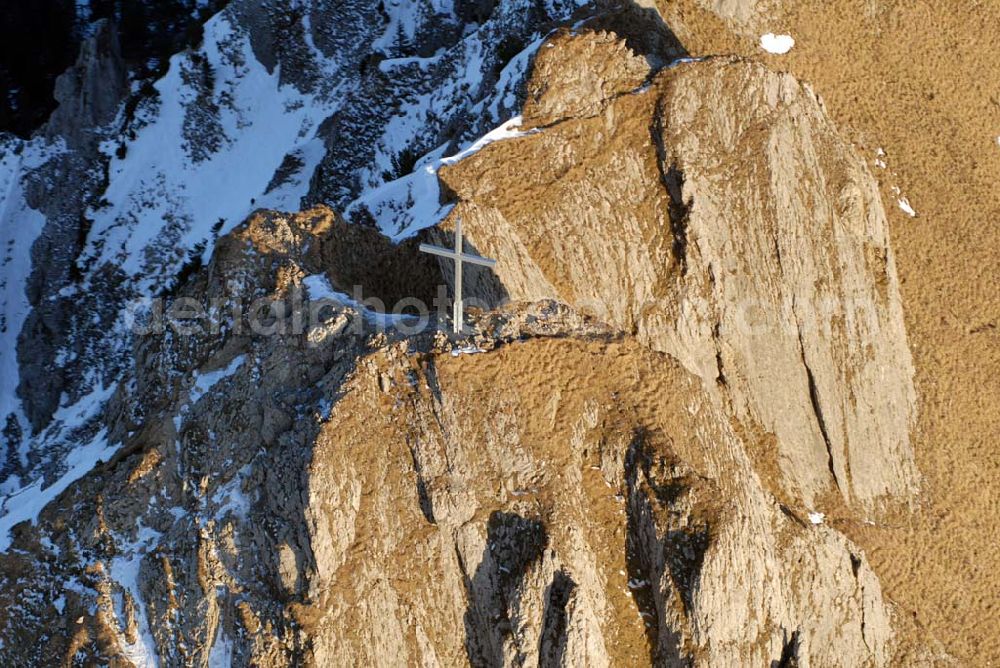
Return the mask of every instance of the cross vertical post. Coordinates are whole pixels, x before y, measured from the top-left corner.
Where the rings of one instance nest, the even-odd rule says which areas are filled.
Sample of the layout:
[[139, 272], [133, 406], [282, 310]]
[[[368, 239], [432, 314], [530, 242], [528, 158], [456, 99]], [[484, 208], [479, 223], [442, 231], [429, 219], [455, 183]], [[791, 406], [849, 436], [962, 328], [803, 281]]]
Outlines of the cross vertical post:
[[470, 254], [464, 252], [460, 218], [456, 218], [454, 250], [423, 243], [419, 245], [419, 250], [455, 261], [455, 292], [453, 302], [453, 330], [455, 334], [462, 334], [464, 327], [464, 312], [462, 296], [463, 263], [469, 263], [492, 268], [496, 266], [496, 260]]
[[453, 307], [453, 329], [456, 334], [461, 333], [464, 328], [464, 313], [462, 299], [462, 262], [461, 257], [463, 249], [463, 243], [461, 229], [461, 218], [456, 219], [455, 236], [455, 291]]

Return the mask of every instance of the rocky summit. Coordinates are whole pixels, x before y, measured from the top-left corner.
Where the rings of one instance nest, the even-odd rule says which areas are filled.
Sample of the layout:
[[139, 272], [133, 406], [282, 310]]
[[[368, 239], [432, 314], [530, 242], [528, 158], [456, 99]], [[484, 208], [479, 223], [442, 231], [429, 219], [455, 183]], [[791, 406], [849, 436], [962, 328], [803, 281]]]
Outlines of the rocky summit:
[[[77, 2], [79, 57], [51, 84], [55, 110], [28, 138], [0, 133], [0, 420], [0, 666], [861, 666], [994, 665], [1000, 643], [994, 563], [992, 529], [971, 531], [961, 511], [991, 507], [966, 488], [1000, 492], [1000, 467], [982, 442], [996, 409], [995, 300], [962, 311], [993, 237], [967, 249], [966, 273], [938, 279], [934, 207], [954, 194], [938, 184], [952, 177], [995, 209], [1000, 137], [974, 163], [921, 182], [924, 164], [880, 117], [906, 118], [916, 135], [939, 93], [959, 110], [941, 120], [956, 138], [979, 112], [949, 86], [903, 112], [864, 102], [867, 92], [905, 103], [894, 82], [923, 75], [928, 90], [963, 67], [946, 58], [939, 74], [883, 50], [909, 10], [892, 1], [805, 2], [812, 11], [767, 1], [414, 0], [181, 3], [138, 30], [134, 12]], [[906, 53], [982, 38], [961, 21], [1000, 15], [975, 7], [926, 9], [943, 29]], [[933, 329], [958, 313], [976, 313], [961, 339], [980, 367], [952, 364], [952, 340]], [[496, 261], [486, 267], [424, 252], [428, 243]], [[954, 305], [927, 306], [935, 280], [953, 281]], [[457, 332], [453, 300], [462, 291], [466, 327]], [[971, 389], [958, 386], [981, 367], [984, 378]]]

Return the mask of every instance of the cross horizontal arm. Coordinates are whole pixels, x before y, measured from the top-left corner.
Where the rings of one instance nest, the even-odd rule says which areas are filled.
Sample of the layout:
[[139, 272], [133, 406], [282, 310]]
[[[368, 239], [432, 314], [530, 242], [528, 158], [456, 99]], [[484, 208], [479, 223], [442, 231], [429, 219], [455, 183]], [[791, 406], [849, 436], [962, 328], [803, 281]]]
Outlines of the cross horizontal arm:
[[422, 243], [418, 246], [420, 251], [442, 256], [454, 259], [455, 253], [453, 250]]
[[465, 253], [457, 254], [453, 250], [421, 243], [419, 246], [420, 251], [437, 255], [454, 260], [458, 257], [463, 262], [489, 267], [493, 267], [497, 264], [495, 260]]

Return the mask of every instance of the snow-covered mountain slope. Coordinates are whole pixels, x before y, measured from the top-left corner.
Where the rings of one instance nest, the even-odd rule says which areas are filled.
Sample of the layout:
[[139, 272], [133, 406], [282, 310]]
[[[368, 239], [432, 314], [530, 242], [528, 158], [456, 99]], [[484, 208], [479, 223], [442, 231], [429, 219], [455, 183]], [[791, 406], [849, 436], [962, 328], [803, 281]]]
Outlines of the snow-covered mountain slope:
[[113, 120], [88, 111], [87, 92], [113, 90], [108, 73], [122, 69], [116, 45], [86, 46], [66, 89], [78, 97], [64, 100], [49, 126], [28, 142], [5, 138], [0, 163], [3, 182], [0, 228], [6, 256], [2, 271], [4, 327], [0, 363], [0, 420], [5, 420], [4, 490], [59, 479], [83, 426], [62, 421], [70, 408], [114, 387], [131, 344], [128, 317], [147, 300], [172, 289], [211, 255], [214, 241], [259, 208], [298, 210], [303, 203], [328, 202], [356, 222], [374, 222], [384, 233], [399, 239], [436, 223], [443, 215], [434, 171], [447, 156], [459, 153], [517, 114], [519, 85], [544, 33], [569, 20], [579, 2], [505, 2], [493, 8], [446, 0], [391, 0], [373, 8], [369, 2], [300, 1], [274, 4], [236, 1], [206, 23], [201, 45], [171, 58], [168, 73], [151, 88], [135, 86], [118, 102]]
[[[259, 29], [252, 34], [243, 23], [239, 4], [212, 19], [205, 27], [205, 43], [198, 51], [173, 57], [168, 74], [155, 85], [158, 94], [143, 101], [126, 127], [126, 138], [107, 141], [104, 146], [109, 155], [108, 184], [99, 203], [86, 214], [93, 222], [80, 263], [87, 268], [109, 263], [139, 282], [140, 293], [151, 293], [176, 273], [186, 258], [182, 252], [203, 248], [203, 260], [209, 257], [213, 235], [225, 234], [257, 207], [296, 211], [306, 197], [357, 212], [368, 204], [385, 234], [404, 235], [437, 222], [433, 210], [403, 218], [380, 215], [388, 200], [420, 196], [397, 184], [387, 197], [370, 194], [422, 167], [419, 157], [428, 154], [425, 162], [454, 151], [512, 115], [517, 103], [515, 92], [545, 21], [567, 17], [569, 6], [551, 7], [551, 16], [536, 16], [529, 3], [508, 3], [484, 24], [461, 24], [450, 3], [395, 2], [386, 6], [386, 15], [377, 21], [347, 4], [293, 3], [283, 20], [297, 20], [287, 35], [273, 34], [275, 40], [301, 35], [297, 50], [275, 44], [273, 53], [265, 53]], [[326, 55], [322, 47], [354, 29], [353, 48]], [[500, 34], [524, 48], [505, 64], [496, 46]], [[429, 49], [432, 41], [437, 48], [428, 56], [411, 55]], [[437, 45], [450, 30], [456, 38]]]
[[11, 460], [19, 461], [19, 446], [23, 441], [18, 437], [30, 428], [15, 393], [19, 377], [16, 349], [18, 337], [31, 307], [25, 290], [31, 270], [29, 250], [45, 224], [45, 217], [25, 201], [25, 176], [51, 158], [51, 154], [62, 149], [61, 143], [47, 144], [41, 141], [25, 142], [6, 136], [0, 145], [0, 192], [3, 198], [0, 204], [0, 246], [3, 250], [2, 264], [0, 270], [0, 410], [4, 417], [4, 436], [6, 448], [5, 477], [11, 473]]

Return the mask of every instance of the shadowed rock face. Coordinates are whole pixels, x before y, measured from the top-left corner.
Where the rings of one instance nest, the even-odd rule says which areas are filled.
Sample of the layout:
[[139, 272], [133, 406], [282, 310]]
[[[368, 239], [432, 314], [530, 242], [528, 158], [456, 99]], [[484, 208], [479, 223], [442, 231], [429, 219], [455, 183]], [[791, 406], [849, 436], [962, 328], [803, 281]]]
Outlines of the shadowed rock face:
[[79, 56], [74, 66], [58, 77], [55, 84], [54, 96], [59, 105], [50, 118], [44, 130], [48, 135], [63, 137], [71, 147], [79, 147], [84, 140], [81, 135], [100, 127], [112, 120], [117, 112], [120, 101], [127, 95], [127, 73], [114, 25], [107, 20], [102, 20], [95, 23], [92, 36], [83, 42]]
[[[63, 144], [68, 150], [57, 153], [50, 161], [25, 177], [25, 202], [46, 216], [48, 223], [31, 248], [18, 249], [18, 253], [31, 253], [34, 272], [24, 288], [34, 308], [24, 324], [17, 346], [18, 364], [22, 371], [17, 390], [23, 402], [26, 416], [35, 431], [44, 428], [57, 408], [68, 382], [83, 373], [84, 361], [103, 347], [94, 340], [100, 338], [101, 328], [89, 320], [97, 314], [107, 316], [118, 285], [103, 276], [97, 278], [96, 287], [108, 297], [103, 305], [98, 299], [85, 319], [55, 296], [60, 286], [80, 278], [74, 262], [86, 241], [86, 210], [93, 189], [99, 187], [102, 179], [99, 143], [104, 137], [100, 128], [113, 120], [128, 89], [127, 74], [114, 26], [106, 20], [95, 23], [94, 34], [83, 42], [77, 62], [56, 80], [55, 95], [60, 104], [42, 130], [44, 135]], [[60, 346], [72, 337], [72, 355], [57, 368], [53, 361]]]
[[[442, 177], [458, 203], [451, 217], [462, 217], [471, 243], [481, 252], [498, 259], [498, 283], [512, 299], [556, 298], [593, 313], [659, 350], [671, 353], [718, 394], [741, 423], [757, 424], [777, 436], [777, 451], [771, 454], [779, 492], [812, 507], [830, 490], [868, 510], [913, 494], [917, 477], [908, 435], [914, 412], [913, 370], [905, 334], [893, 256], [876, 185], [863, 163], [824, 115], [822, 104], [806, 85], [755, 64], [724, 58], [680, 65], [658, 73], [642, 88], [642, 69], [605, 34], [585, 34], [553, 40], [561, 48], [543, 49], [528, 89], [537, 92], [525, 109], [525, 124], [544, 130], [494, 145], [443, 172]], [[607, 97], [579, 106], [579, 61], [559, 55], [600, 51], [600, 82], [586, 87]]]

